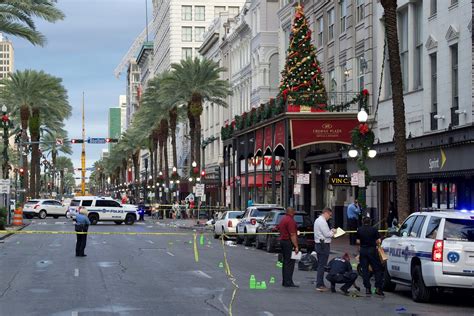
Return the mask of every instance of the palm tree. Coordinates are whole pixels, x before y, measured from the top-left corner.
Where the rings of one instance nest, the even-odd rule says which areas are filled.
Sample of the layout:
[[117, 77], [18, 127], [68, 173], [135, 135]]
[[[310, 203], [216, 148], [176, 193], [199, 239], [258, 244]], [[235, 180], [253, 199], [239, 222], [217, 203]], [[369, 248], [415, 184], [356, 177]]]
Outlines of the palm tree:
[[399, 48], [397, 21], [397, 0], [380, 0], [384, 9], [385, 31], [389, 56], [389, 62], [391, 81], [394, 123], [395, 157], [395, 164], [397, 176], [397, 208], [400, 219], [403, 220], [409, 215], [409, 197], [407, 167], [406, 134], [405, 108], [403, 94], [403, 88]]
[[[43, 132], [41, 147], [41, 151], [47, 154], [51, 154], [51, 159], [53, 170], [57, 169], [59, 170], [61, 169], [57, 168], [56, 161], [58, 153], [61, 153], [69, 155], [72, 154], [71, 144], [67, 138], [67, 133], [65, 130], [51, 131], [49, 129], [45, 129]], [[57, 145], [56, 142], [57, 139], [63, 139], [63, 145]], [[55, 183], [55, 173], [53, 172], [53, 176], [52, 183]]]
[[[64, 194], [66, 189], [65, 184], [65, 174], [72, 174], [74, 173], [74, 169], [73, 164], [70, 158], [63, 156], [59, 156], [56, 160], [54, 167], [56, 170], [59, 170], [60, 178], [60, 183], [59, 194], [62, 195]], [[54, 176], [53, 178], [53, 184], [54, 182]]]
[[44, 45], [46, 41], [45, 37], [37, 30], [33, 18], [39, 18], [52, 23], [64, 19], [65, 16], [62, 11], [57, 8], [55, 0], [2, 0], [0, 4], [0, 32], [3, 33], [24, 38], [34, 45]]
[[220, 75], [225, 69], [221, 67], [215, 62], [208, 59], [190, 58], [177, 63], [172, 64], [170, 74], [162, 77], [160, 89], [160, 101], [166, 104], [178, 106], [187, 105], [187, 113], [190, 127], [191, 145], [191, 161], [195, 161], [199, 166], [201, 159], [200, 155], [201, 141], [201, 126], [200, 117], [203, 111], [203, 103], [206, 101], [226, 107], [225, 97], [232, 94], [228, 81], [220, 79]]
[[[39, 141], [41, 127], [43, 121], [45, 126], [55, 125], [59, 128], [62, 128], [62, 121], [69, 116], [71, 112], [71, 108], [67, 101], [67, 94], [59, 78], [54, 77], [42, 71], [28, 70], [23, 70], [10, 74], [8, 79], [1, 80], [3, 87], [0, 91], [0, 99], [4, 102], [13, 106], [12, 111], [14, 116], [20, 117], [23, 143], [28, 142], [28, 136], [27, 131], [29, 126], [31, 141]], [[40, 159], [39, 152], [39, 144], [32, 144], [32, 159], [31, 168], [30, 183], [28, 186], [28, 167], [27, 152], [23, 151], [23, 163], [25, 187], [29, 189], [32, 196], [36, 196], [36, 177], [39, 166]]]

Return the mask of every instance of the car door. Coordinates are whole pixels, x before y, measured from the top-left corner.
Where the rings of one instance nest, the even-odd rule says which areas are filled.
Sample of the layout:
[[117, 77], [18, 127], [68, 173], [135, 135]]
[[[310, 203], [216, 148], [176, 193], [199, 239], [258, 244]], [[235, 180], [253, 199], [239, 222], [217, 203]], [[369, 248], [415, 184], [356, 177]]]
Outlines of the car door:
[[409, 251], [407, 239], [408, 239], [409, 233], [416, 219], [416, 215], [412, 215], [406, 219], [399, 229], [399, 236], [394, 241], [389, 251], [389, 255], [387, 264], [389, 265], [390, 273], [392, 277], [402, 278], [402, 274], [403, 276], [409, 268], [408, 265], [408, 251]]
[[474, 216], [461, 218], [444, 218], [443, 237], [444, 246], [443, 253], [443, 274], [457, 275], [472, 278], [474, 275]]
[[[267, 233], [268, 231], [268, 225], [273, 221], [275, 213], [273, 212], [271, 212], [265, 216], [257, 230], [258, 233]], [[265, 243], [267, 235], [263, 234], [259, 234], [256, 238], [258, 238], [261, 243]]]
[[237, 233], [243, 233], [244, 231], [245, 224], [250, 211], [248, 208], [241, 217], [241, 219], [237, 225]]
[[65, 215], [66, 209], [59, 201], [51, 201], [51, 207], [54, 211], [54, 214], [57, 215], [61, 216]]
[[221, 234], [223, 233], [222, 226], [223, 228], [225, 221], [226, 216], [227, 218], [227, 212], [223, 212], [219, 218], [218, 216], [218, 218], [215, 225], [215, 230], [217, 234]]
[[[423, 246], [424, 242], [424, 238], [422, 238], [422, 231], [426, 219], [426, 215], [418, 215], [415, 219], [406, 239], [404, 241], [404, 252], [405, 250], [404, 258], [406, 262], [402, 267], [400, 274], [402, 278], [406, 280], [411, 279], [411, 263], [413, 258], [417, 257], [423, 260], [426, 253], [422, 250], [427, 250]], [[427, 254], [431, 256], [431, 252]]]

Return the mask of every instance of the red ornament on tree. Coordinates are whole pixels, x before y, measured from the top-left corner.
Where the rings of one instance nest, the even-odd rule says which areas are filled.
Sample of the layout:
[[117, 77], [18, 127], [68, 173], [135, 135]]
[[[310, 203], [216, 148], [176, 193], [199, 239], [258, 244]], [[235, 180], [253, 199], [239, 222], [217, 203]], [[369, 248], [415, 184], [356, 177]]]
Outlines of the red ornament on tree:
[[369, 127], [367, 123], [364, 123], [359, 125], [359, 130], [360, 134], [365, 135], [369, 132]]
[[363, 89], [362, 91], [362, 95], [365, 96], [369, 96], [369, 91], [367, 89]]
[[6, 114], [2, 116], [2, 120], [3, 122], [7, 122], [9, 119], [8, 114], [7, 116]]

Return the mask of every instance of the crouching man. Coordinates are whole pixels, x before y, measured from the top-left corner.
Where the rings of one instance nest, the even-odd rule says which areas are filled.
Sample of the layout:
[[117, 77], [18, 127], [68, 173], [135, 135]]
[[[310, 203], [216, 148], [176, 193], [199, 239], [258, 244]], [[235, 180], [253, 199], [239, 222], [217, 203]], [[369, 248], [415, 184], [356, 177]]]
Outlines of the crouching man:
[[337, 283], [342, 283], [344, 284], [340, 289], [343, 293], [347, 295], [350, 287], [354, 285], [357, 290], [361, 290], [355, 284], [357, 277], [357, 273], [353, 272], [352, 267], [350, 263], [350, 256], [346, 253], [341, 257], [337, 257], [331, 260], [328, 265], [330, 270], [326, 278], [331, 284], [331, 292], [336, 292], [335, 285]]

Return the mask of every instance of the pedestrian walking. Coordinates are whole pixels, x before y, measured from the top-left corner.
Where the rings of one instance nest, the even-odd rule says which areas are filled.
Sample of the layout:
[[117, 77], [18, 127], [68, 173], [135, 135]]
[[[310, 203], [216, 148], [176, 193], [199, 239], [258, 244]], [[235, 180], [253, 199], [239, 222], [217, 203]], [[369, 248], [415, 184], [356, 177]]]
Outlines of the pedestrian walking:
[[355, 285], [355, 282], [357, 278], [357, 273], [353, 272], [352, 267], [350, 261], [350, 257], [348, 253], [345, 253], [342, 257], [338, 257], [334, 258], [330, 261], [328, 265], [330, 270], [326, 278], [331, 284], [331, 292], [336, 293], [335, 285], [338, 283], [345, 283], [340, 289], [343, 293], [347, 295], [350, 287], [354, 285], [354, 287], [360, 292], [360, 288]]
[[331, 240], [334, 235], [336, 231], [335, 229], [330, 229], [328, 224], [328, 220], [332, 219], [332, 210], [328, 207], [323, 209], [322, 214], [315, 220], [314, 225], [314, 232], [315, 248], [318, 258], [318, 264], [316, 284], [316, 289], [321, 292], [328, 291], [324, 283], [324, 274], [325, 270], [328, 260], [330, 252], [330, 246]]
[[389, 206], [387, 218], [387, 228], [392, 228], [394, 225], [395, 218], [398, 223], [398, 214], [397, 210], [394, 205], [394, 202], [391, 201]]
[[247, 202], [247, 207], [250, 207], [254, 205], [254, 203], [251, 197], [250, 196]]
[[[361, 209], [360, 207], [357, 199], [355, 199], [353, 203], [348, 206], [347, 210], [348, 230], [353, 231], [357, 230], [359, 217], [361, 213]], [[349, 238], [350, 240], [350, 245], [356, 245], [356, 239], [355, 234], [350, 234]]]
[[[75, 226], [75, 231], [78, 232], [87, 233], [90, 222], [87, 216], [87, 210], [83, 209], [82, 208], [76, 216], [75, 221], [76, 221]], [[76, 257], [83, 257], [87, 256], [84, 252], [86, 246], [87, 238], [87, 234], [76, 234], [77, 238], [76, 245]]]
[[367, 296], [371, 294], [371, 286], [369, 270], [369, 265], [371, 266], [375, 276], [375, 285], [376, 289], [375, 294], [382, 297], [385, 295], [382, 290], [383, 284], [383, 271], [382, 264], [378, 256], [377, 249], [381, 242], [380, 236], [377, 229], [371, 226], [371, 219], [366, 217], [363, 220], [363, 225], [357, 231], [357, 242], [360, 247], [360, 255], [359, 259], [362, 270], [363, 281]]
[[278, 227], [280, 234], [280, 243], [282, 251], [283, 259], [282, 275], [283, 279], [282, 284], [283, 287], [300, 287], [294, 284], [292, 277], [294, 272], [295, 260], [291, 259], [292, 253], [293, 248], [296, 254], [299, 252], [297, 234], [297, 224], [294, 219], [296, 211], [293, 207], [288, 207], [286, 213], [282, 219]]

